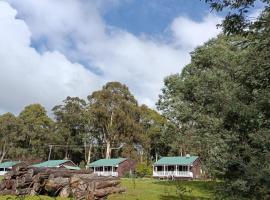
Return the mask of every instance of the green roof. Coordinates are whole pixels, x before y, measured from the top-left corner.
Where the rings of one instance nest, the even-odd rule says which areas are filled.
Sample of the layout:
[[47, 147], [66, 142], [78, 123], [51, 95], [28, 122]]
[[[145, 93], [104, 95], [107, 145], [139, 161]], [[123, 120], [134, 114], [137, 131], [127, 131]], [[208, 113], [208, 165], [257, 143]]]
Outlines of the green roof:
[[18, 161], [10, 161], [6, 162], [0, 163], [0, 168], [7, 168], [12, 167], [17, 164], [21, 162]]
[[180, 157], [162, 157], [161, 159], [154, 163], [154, 165], [192, 165], [195, 160], [198, 159], [198, 156], [192, 156], [188, 157], [186, 156], [182, 157], [178, 156]]
[[67, 169], [74, 170], [80, 170], [82, 168], [75, 166], [62, 165]]
[[46, 161], [38, 164], [33, 165], [33, 167], [58, 167], [58, 166], [67, 162], [73, 162], [69, 160], [48, 160], [50, 161]]
[[90, 167], [94, 167], [107, 166], [115, 166], [121, 163], [126, 160], [128, 159], [125, 158], [116, 158], [112, 159], [101, 159], [96, 161], [89, 164]]

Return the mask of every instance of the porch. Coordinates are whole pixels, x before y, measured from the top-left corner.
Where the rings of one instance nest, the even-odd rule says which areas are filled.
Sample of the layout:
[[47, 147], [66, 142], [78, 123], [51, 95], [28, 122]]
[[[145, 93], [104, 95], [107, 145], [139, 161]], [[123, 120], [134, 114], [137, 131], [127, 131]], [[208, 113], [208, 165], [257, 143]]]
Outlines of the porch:
[[154, 166], [153, 169], [153, 177], [160, 178], [170, 177], [181, 178], [193, 178], [193, 174], [191, 170], [191, 166], [175, 165], [162, 165], [158, 166]]
[[12, 168], [10, 167], [8, 168], [0, 168], [0, 176], [4, 175], [8, 172], [11, 171]]
[[91, 167], [92, 170], [93, 168], [94, 174], [97, 174], [99, 176], [109, 176], [118, 177], [117, 167], [111, 166], [104, 166], [100, 167]]

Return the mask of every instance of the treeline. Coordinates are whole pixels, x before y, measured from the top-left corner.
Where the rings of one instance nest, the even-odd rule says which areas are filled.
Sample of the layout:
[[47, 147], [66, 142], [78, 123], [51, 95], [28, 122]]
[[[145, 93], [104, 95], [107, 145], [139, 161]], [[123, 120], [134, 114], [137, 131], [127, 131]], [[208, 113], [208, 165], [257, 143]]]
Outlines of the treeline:
[[207, 173], [211, 177], [220, 181], [217, 199], [270, 199], [270, 68], [270, 0], [263, 1], [265, 6], [257, 20], [249, 17], [251, 9], [254, 5], [255, 1], [234, 0], [230, 1], [206, 0], [214, 10], [220, 11], [225, 8], [233, 11], [225, 19], [221, 25], [224, 33], [190, 53], [192, 57], [191, 63], [184, 68], [181, 74], [177, 74], [167, 77], [158, 103], [158, 107], [162, 113], [173, 125], [171, 131], [178, 135], [172, 143], [179, 151], [199, 153]]
[[117, 82], [108, 82], [101, 90], [93, 92], [86, 100], [76, 97], [68, 97], [64, 100], [62, 105], [56, 105], [52, 110], [52, 118], [49, 117], [44, 107], [39, 104], [30, 105], [25, 107], [17, 117], [10, 113], [0, 115], [0, 162], [5, 159], [26, 160], [47, 159], [50, 155], [50, 159], [60, 159], [67, 158], [71, 159], [77, 163], [83, 162], [88, 163], [96, 159], [122, 156], [132, 158], [149, 164], [158, 155], [166, 155], [166, 146], [168, 146], [163, 128], [167, 122], [160, 114], [144, 105], [139, 106], [136, 100], [129, 90], [127, 86]]

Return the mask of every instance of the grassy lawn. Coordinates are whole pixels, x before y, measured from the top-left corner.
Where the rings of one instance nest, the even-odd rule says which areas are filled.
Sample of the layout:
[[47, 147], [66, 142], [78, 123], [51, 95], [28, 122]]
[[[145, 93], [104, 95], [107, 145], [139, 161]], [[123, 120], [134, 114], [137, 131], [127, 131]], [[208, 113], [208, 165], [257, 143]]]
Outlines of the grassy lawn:
[[[217, 182], [195, 181], [160, 181], [152, 179], [127, 179], [125, 178], [121, 180], [121, 185], [128, 190], [123, 194], [111, 195], [108, 200], [182, 200], [208, 200], [213, 198], [213, 189], [216, 183]], [[11, 196], [0, 196], [0, 200], [18, 200], [22, 199], [29, 200], [55, 200], [55, 198], [46, 197], [47, 196], [31, 197], [22, 198]], [[65, 198], [56, 198], [58, 200], [68, 200]], [[185, 190], [187, 192], [178, 192], [181, 190]], [[0, 175], [0, 181], [2, 178]]]
[[[160, 181], [152, 179], [122, 179], [122, 186], [127, 188], [127, 193], [114, 195], [109, 197], [109, 200], [182, 200], [180, 199], [187, 200], [202, 200], [213, 199], [213, 189], [216, 182], [196, 181]], [[178, 192], [181, 190], [185, 190], [187, 192]]]

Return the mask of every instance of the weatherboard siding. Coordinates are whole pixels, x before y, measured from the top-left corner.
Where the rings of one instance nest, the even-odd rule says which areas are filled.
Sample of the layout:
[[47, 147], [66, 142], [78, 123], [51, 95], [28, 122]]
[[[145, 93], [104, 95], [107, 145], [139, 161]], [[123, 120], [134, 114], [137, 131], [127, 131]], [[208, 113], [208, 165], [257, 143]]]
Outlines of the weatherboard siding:
[[130, 172], [132, 172], [132, 174], [135, 170], [135, 165], [136, 165], [135, 161], [131, 160], [126, 160], [121, 163], [119, 165], [117, 169], [118, 175], [118, 177], [121, 177], [126, 176], [124, 175]]
[[201, 179], [201, 161], [198, 159], [196, 159], [193, 163], [192, 171], [193, 175], [193, 179]]

